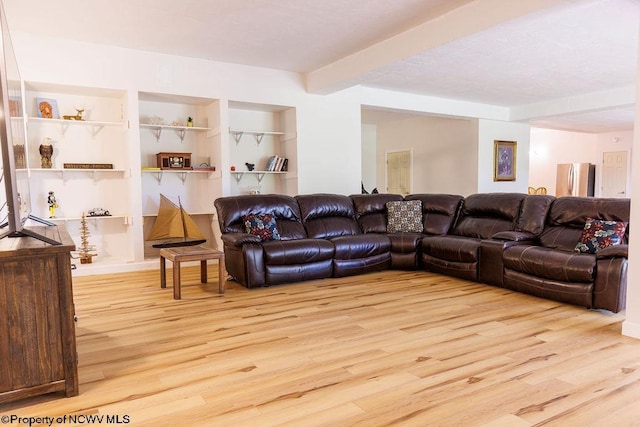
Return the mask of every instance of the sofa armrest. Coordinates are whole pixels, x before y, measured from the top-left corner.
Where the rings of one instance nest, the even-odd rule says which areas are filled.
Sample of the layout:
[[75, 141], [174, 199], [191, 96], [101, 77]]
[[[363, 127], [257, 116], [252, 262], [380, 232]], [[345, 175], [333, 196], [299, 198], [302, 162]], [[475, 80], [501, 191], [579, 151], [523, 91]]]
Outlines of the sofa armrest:
[[248, 243], [261, 243], [261, 240], [259, 236], [246, 233], [227, 233], [221, 235], [221, 240], [226, 243], [235, 246], [240, 247]]
[[599, 250], [596, 254], [596, 259], [615, 258], [620, 257], [624, 258], [628, 258], [628, 245], [624, 244], [625, 245], [616, 245], [607, 247]]
[[496, 233], [492, 236], [493, 239], [510, 241], [519, 242], [528, 241], [532, 241], [536, 239], [536, 235], [532, 233], [524, 231], [504, 231]]

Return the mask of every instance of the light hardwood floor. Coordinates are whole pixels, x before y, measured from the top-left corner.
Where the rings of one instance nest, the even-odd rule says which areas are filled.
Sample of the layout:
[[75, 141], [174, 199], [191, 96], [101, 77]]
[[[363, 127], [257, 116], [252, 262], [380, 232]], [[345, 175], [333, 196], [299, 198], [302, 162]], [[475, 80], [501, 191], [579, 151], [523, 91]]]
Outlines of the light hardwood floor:
[[128, 416], [129, 425], [170, 426], [354, 426], [408, 425], [417, 426], [600, 426], [615, 427], [640, 425], [640, 341], [620, 335], [623, 314], [605, 313], [548, 301], [498, 288], [423, 272], [387, 272], [248, 290], [230, 281], [225, 295], [218, 295], [216, 265], [209, 265], [210, 284], [200, 285], [198, 267], [183, 268], [182, 301], [172, 300], [172, 289], [159, 289], [159, 271], [74, 278], [79, 362], [80, 396], [69, 398], [51, 394], [0, 406], [0, 415], [41, 416], [91, 414]]

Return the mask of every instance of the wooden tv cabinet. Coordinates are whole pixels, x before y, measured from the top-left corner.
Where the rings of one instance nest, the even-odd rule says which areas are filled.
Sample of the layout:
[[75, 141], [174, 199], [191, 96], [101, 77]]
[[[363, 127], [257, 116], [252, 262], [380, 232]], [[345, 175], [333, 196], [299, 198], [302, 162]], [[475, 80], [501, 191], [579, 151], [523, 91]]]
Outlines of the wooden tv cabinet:
[[0, 403], [62, 390], [67, 397], [78, 395], [77, 359], [70, 254], [75, 248], [74, 242], [63, 227], [52, 226], [28, 227], [32, 231], [63, 243], [60, 245], [50, 245], [31, 237], [5, 237], [0, 240], [0, 362], [3, 367], [0, 371]]

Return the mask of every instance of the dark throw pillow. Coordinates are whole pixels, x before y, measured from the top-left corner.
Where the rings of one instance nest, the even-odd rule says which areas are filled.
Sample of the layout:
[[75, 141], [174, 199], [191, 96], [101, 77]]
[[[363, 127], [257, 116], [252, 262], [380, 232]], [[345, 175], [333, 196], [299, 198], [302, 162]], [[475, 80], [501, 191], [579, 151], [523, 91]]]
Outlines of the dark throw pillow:
[[277, 228], [275, 218], [269, 214], [250, 214], [243, 217], [246, 232], [250, 234], [259, 236], [262, 241], [280, 240], [281, 238]]
[[617, 221], [610, 221], [588, 218], [586, 222], [580, 238], [575, 248], [576, 252], [596, 254], [599, 250], [607, 247], [621, 244], [623, 240], [627, 225], [626, 223]]
[[419, 233], [423, 232], [422, 203], [420, 200], [413, 200], [409, 201], [392, 201], [386, 203], [387, 213], [387, 233], [412, 232]]

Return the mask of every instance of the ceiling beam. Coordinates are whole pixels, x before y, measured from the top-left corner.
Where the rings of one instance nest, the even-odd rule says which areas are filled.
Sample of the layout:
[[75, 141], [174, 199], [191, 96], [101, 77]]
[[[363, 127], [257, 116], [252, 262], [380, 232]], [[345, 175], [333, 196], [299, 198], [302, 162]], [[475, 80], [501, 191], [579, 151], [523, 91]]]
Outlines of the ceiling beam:
[[404, 32], [345, 57], [332, 63], [305, 74], [307, 92], [317, 94], [327, 94], [360, 84], [364, 74], [390, 64], [419, 54], [434, 48], [516, 18], [554, 6], [575, 2], [580, 0], [476, 0], [447, 12]]
[[578, 95], [555, 100], [513, 107], [510, 108], [509, 121], [521, 121], [566, 115], [572, 115], [597, 111], [601, 111], [630, 106], [635, 104], [636, 100], [636, 92], [635, 85], [630, 85], [624, 87]]

